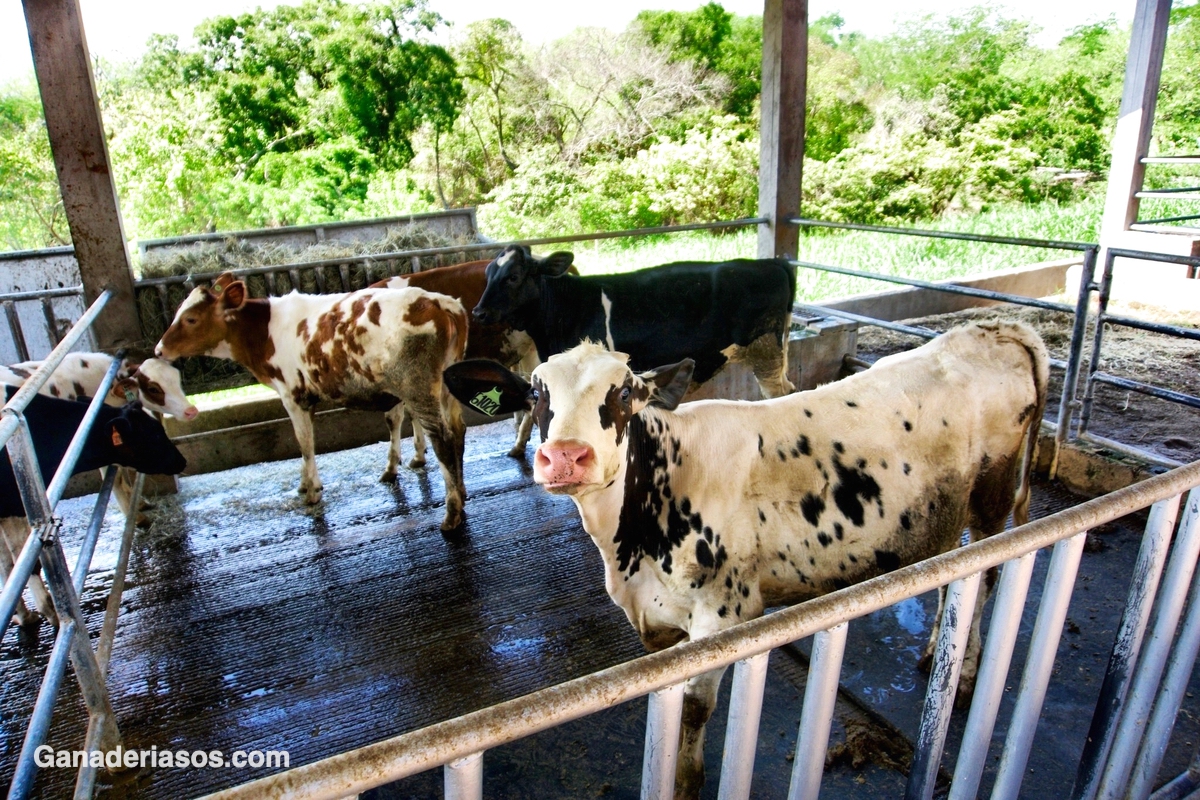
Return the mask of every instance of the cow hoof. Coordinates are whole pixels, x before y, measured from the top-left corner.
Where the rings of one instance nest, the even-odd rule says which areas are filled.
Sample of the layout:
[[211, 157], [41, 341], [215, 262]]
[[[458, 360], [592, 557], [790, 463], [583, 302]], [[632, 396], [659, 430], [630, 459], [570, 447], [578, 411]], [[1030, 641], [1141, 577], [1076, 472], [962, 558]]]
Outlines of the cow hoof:
[[150, 528], [152, 525], [153, 520], [147, 515], [143, 513], [140, 513], [136, 515], [135, 524], [138, 528], [144, 530]]
[[917, 662], [917, 668], [923, 673], [928, 674], [930, 673], [933, 661], [933, 653], [925, 652]]
[[415, 470], [422, 469], [426, 466], [426, 461], [424, 457], [415, 457], [408, 462], [408, 467]]
[[441, 525], [440, 528], [443, 533], [448, 533], [461, 527], [465, 520], [465, 514], [462, 512], [452, 513], [448, 512]]
[[305, 493], [305, 502], [309, 505], [316, 505], [322, 501], [323, 487], [316, 487], [318, 488], [311, 489]]
[[379, 479], [379, 482], [387, 484], [396, 482], [397, 478], [397, 472], [393, 469], [388, 469], [383, 472]]
[[509, 451], [508, 455], [513, 458], [524, 458], [526, 454], [526, 447], [522, 446], [515, 446]]

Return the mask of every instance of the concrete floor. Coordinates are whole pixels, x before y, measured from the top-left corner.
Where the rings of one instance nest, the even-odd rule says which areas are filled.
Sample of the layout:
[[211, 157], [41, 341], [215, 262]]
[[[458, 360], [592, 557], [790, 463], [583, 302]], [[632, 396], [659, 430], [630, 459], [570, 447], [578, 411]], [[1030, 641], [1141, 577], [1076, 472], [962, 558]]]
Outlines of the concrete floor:
[[[396, 487], [379, 485], [385, 446], [374, 445], [317, 458], [326, 489], [323, 507], [309, 510], [297, 499], [298, 462], [288, 461], [181, 479], [181, 494], [160, 500], [155, 525], [136, 539], [109, 684], [127, 747], [187, 750], [286, 749], [297, 766], [600, 669], [643, 654], [632, 628], [604, 592], [601, 563], [570, 502], [532, 486], [527, 463], [507, 458], [512, 428], [500, 423], [467, 432], [468, 525], [450, 540], [440, 534], [442, 482], [434, 467], [427, 473], [404, 470]], [[1099, 551], [1086, 553], [1023, 796], [1059, 798], [1069, 787], [1145, 520], [1134, 518], [1098, 532]], [[639, 786], [645, 699], [487, 753], [485, 760], [486, 797], [636, 797]], [[847, 727], [875, 732], [877, 744], [915, 738], [925, 679], [913, 666], [935, 604], [931, 595], [852, 623], [833, 742], [842, 741]], [[754, 797], [785, 797], [803, 690], [805, 644], [773, 653], [759, 746]], [[10, 629], [0, 643], [0, 785], [9, 780], [52, 637], [44, 626], [39, 640]], [[162, 769], [138, 773], [102, 790], [102, 797], [183, 798], [262, 776], [247, 770]], [[869, 762], [829, 768], [822, 792], [833, 797], [900, 796], [904, 772]], [[121, 521], [112, 513], [83, 598], [85, 614], [98, 630]], [[81, 745], [83, 709], [70, 679], [59, 702], [49, 743], [65, 750]], [[1189, 698], [1164, 775], [1181, 772], [1198, 741], [1195, 700]], [[370, 792], [369, 798], [439, 797], [442, 777], [437, 770]], [[75, 772], [47, 768], [38, 776], [38, 797], [68, 797]], [[69, 558], [88, 512], [89, 498], [64, 502]], [[1076, 500], [1053, 486], [1040, 486], [1035, 497], [1035, 517], [1071, 505]], [[708, 762], [719, 764], [725, 700], [709, 728]], [[1028, 610], [1011, 680], [1014, 691], [1034, 613]], [[1042, 555], [1031, 596], [1036, 603], [1048, 558]], [[955, 720], [948, 760], [951, 765], [963, 720]], [[871, 757], [879, 749], [869, 743], [854, 754]], [[716, 797], [715, 777], [704, 794]]]

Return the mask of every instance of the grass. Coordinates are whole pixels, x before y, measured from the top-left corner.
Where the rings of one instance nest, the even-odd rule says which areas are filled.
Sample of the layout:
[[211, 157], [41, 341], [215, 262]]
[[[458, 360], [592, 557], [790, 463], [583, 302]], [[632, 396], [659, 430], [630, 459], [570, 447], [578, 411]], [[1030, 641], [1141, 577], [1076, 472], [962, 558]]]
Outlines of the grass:
[[[798, 260], [928, 280], [942, 280], [1007, 269], [1043, 261], [1071, 257], [1068, 251], [826, 229], [802, 231], [798, 248]], [[718, 236], [703, 231], [651, 237], [639, 241], [617, 240], [578, 243], [572, 247], [577, 266], [584, 275], [624, 272], [678, 260], [723, 260], [757, 255], [757, 229], [749, 228]], [[1046, 203], [1038, 206], [1012, 205], [981, 213], [953, 215], [933, 223], [922, 223], [912, 227], [991, 235], [1096, 242], [1103, 203], [1103, 194], [1097, 193], [1080, 202], [1065, 206]], [[894, 284], [802, 269], [798, 277], [798, 301], [813, 302], [890, 288]]]

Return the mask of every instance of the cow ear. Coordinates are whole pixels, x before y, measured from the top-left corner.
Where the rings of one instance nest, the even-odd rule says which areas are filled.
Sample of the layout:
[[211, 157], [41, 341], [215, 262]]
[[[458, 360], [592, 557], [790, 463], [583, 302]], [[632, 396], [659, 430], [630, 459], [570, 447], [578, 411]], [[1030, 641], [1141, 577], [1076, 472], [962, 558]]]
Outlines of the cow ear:
[[531, 385], [519, 376], [496, 362], [484, 359], [470, 359], [450, 365], [443, 371], [443, 380], [451, 394], [465, 405], [489, 416], [493, 416], [531, 409], [533, 404], [530, 393]]
[[240, 309], [245, 303], [247, 298], [246, 289], [246, 284], [242, 281], [234, 281], [226, 286], [220, 296], [223, 308], [228, 311]]
[[118, 448], [122, 447], [130, 437], [132, 431], [132, 427], [129, 421], [122, 416], [114, 418], [110, 427], [110, 433], [112, 445]]
[[550, 277], [559, 277], [567, 272], [573, 262], [573, 253], [564, 251], [559, 251], [551, 254], [541, 259], [539, 266], [539, 273]]
[[219, 275], [213, 282], [212, 287], [213, 291], [219, 294], [223, 292], [231, 283], [235, 282], [236, 278], [232, 272], [226, 271]]
[[127, 402], [133, 401], [136, 397], [138, 387], [136, 379], [131, 377], [126, 377], [120, 379], [114, 383], [110, 392], [113, 396], [121, 399]]
[[662, 367], [647, 372], [643, 372], [639, 376], [651, 391], [648, 405], [673, 411], [678, 405], [689, 388], [695, 364], [690, 358], [675, 364]]

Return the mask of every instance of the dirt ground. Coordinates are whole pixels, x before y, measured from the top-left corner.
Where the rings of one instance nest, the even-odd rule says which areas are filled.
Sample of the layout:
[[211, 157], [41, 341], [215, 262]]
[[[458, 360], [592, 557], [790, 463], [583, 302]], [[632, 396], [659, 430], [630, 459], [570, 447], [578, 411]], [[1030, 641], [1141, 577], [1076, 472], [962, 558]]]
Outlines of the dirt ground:
[[[1200, 410], [1123, 389], [1096, 383], [1088, 432], [1149, 451], [1163, 457], [1185, 463], [1200, 459]], [[1200, 343], [1111, 324], [1105, 328], [1101, 350], [1100, 370], [1113, 375], [1200, 397]], [[1053, 357], [1065, 361], [1069, 353], [1072, 319], [1070, 314], [1025, 307], [995, 306], [903, 321], [907, 324], [942, 331], [966, 322], [1000, 318], [1025, 321], [1039, 332]], [[874, 327], [862, 327], [858, 335], [859, 357], [869, 361], [919, 344], [915, 337]], [[1169, 324], [1200, 327], [1200, 312], [1173, 313], [1134, 304], [1111, 305], [1109, 313]], [[1045, 419], [1056, 420], [1064, 373], [1052, 368], [1049, 400]], [[1090, 320], [1077, 398], [1083, 397], [1095, 323]], [[1076, 414], [1072, 432], [1079, 421]]]

